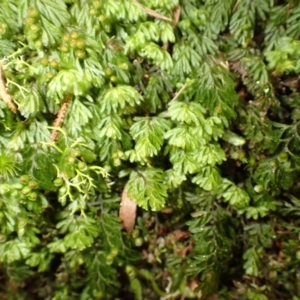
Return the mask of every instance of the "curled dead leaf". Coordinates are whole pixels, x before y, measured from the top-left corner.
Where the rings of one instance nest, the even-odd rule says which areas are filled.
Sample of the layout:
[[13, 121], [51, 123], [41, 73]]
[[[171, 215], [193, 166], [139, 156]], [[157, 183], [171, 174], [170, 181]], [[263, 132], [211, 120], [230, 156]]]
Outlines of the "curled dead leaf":
[[121, 218], [123, 228], [129, 233], [132, 231], [135, 225], [136, 216], [137, 206], [136, 202], [128, 197], [127, 191], [124, 189], [122, 194], [119, 213], [120, 220]]

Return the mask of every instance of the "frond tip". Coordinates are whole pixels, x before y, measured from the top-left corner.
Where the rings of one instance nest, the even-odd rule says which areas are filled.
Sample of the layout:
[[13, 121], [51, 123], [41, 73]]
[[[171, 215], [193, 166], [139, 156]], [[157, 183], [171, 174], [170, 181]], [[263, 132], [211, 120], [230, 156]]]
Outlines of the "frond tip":
[[15, 158], [8, 154], [1, 152], [0, 153], [0, 181], [1, 179], [2, 178], [7, 180], [7, 179], [16, 175], [17, 171], [16, 161]]

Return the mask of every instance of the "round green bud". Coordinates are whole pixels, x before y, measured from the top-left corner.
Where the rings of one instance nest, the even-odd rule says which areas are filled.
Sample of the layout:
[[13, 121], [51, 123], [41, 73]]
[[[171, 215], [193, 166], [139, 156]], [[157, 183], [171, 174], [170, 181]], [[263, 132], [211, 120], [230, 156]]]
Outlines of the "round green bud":
[[142, 237], [139, 237], [135, 239], [134, 242], [135, 246], [137, 247], [141, 247], [142, 246], [144, 241]]
[[19, 237], [23, 236], [25, 232], [25, 228], [18, 228], [17, 233]]
[[4, 35], [6, 33], [6, 29], [2, 28], [0, 28], [0, 35]]
[[50, 66], [55, 69], [57, 69], [59, 66], [59, 62], [56, 60], [51, 60], [50, 62]]
[[218, 107], [215, 107], [215, 112], [219, 114], [222, 112], [222, 108], [220, 106], [216, 106]]
[[278, 160], [281, 162], [287, 161], [288, 157], [288, 156], [287, 152], [281, 152], [278, 156]]
[[99, 30], [100, 28], [99, 24], [95, 24], [94, 26], [93, 24], [93, 28], [96, 30]]
[[101, 7], [101, 2], [99, 1], [93, 1], [92, 3], [93, 7], [97, 9]]
[[124, 70], [128, 70], [129, 67], [127, 63], [123, 63], [118, 65], [120, 69]]
[[49, 61], [48, 59], [44, 57], [45, 58], [41, 58], [40, 62], [42, 66], [46, 67], [47, 65], [48, 67]]
[[85, 51], [81, 50], [77, 50], [75, 53], [76, 57], [80, 59], [82, 59], [86, 57]]
[[97, 14], [97, 10], [93, 8], [89, 10], [89, 15], [91, 16], [95, 16]]
[[72, 156], [71, 156], [69, 157], [68, 158], [68, 162], [72, 164], [75, 162], [76, 158]]
[[[3, 184], [1, 185], [1, 189], [0, 193], [5, 194], [11, 192], [12, 189], [10, 185], [8, 184]], [[4, 202], [0, 201], [0, 207], [4, 204], [2, 203]]]
[[79, 32], [77, 31], [72, 31], [70, 34], [71, 38], [73, 39], [77, 39], [79, 36]]
[[33, 18], [35, 18], [39, 16], [39, 12], [36, 8], [30, 7], [28, 10], [28, 15]]
[[59, 49], [63, 52], [65, 52], [63, 53], [69, 52], [69, 48], [65, 45], [61, 45]]
[[122, 159], [126, 156], [125, 155], [123, 151], [119, 150], [117, 152], [118, 157]]
[[40, 26], [36, 25], [37, 24], [33, 24], [31, 25], [30, 26], [30, 30], [35, 33], [39, 32], [41, 30]]
[[131, 234], [134, 239], [138, 238], [140, 234], [139, 228], [138, 230], [137, 228], [133, 230]]
[[79, 40], [77, 40], [76, 45], [76, 47], [80, 49], [84, 49], [86, 45], [85, 41], [81, 39]]
[[121, 160], [119, 158], [115, 158], [114, 160], [113, 158], [113, 165], [117, 167], [121, 165]]
[[22, 194], [25, 195], [29, 194], [31, 192], [31, 188], [29, 187], [24, 187], [21, 191]]
[[35, 23], [35, 19], [30, 17], [26, 17], [28, 18], [25, 18], [24, 22], [26, 23], [24, 24], [31, 25]]
[[263, 190], [263, 186], [261, 185], [255, 185], [254, 187], [254, 191], [257, 193], [261, 193]]
[[42, 46], [42, 42], [43, 41], [39, 40], [35, 42], [34, 45], [36, 48], [41, 48]]
[[50, 72], [46, 74], [46, 76], [48, 80], [53, 78], [54, 74]]
[[31, 189], [35, 189], [39, 186], [38, 185], [36, 181], [30, 181], [28, 184], [28, 185]]
[[111, 256], [116, 257], [119, 253], [119, 252], [117, 248], [113, 248], [110, 253], [110, 255], [113, 255]]
[[110, 77], [113, 73], [113, 70], [111, 68], [107, 68], [105, 71], [105, 74]]
[[60, 178], [56, 178], [54, 181], [54, 186], [59, 187], [64, 183], [64, 180], [63, 179], [59, 177]]
[[28, 175], [23, 175], [19, 178], [20, 180], [20, 181], [25, 183], [29, 182], [30, 178], [30, 176]]
[[115, 76], [111, 76], [110, 79], [111, 82], [116, 83], [118, 80], [119, 79]]
[[113, 263], [114, 257], [110, 254], [109, 253], [106, 257], [106, 263], [107, 265], [111, 265]]
[[63, 35], [62, 39], [67, 42], [68, 41], [70, 40], [70, 35], [66, 33], [66, 34]]
[[104, 22], [106, 20], [106, 16], [104, 15], [100, 15], [98, 18], [100, 22]]
[[130, 265], [126, 265], [125, 270], [126, 274], [131, 278], [137, 277], [136, 276], [136, 271], [134, 267]]
[[29, 200], [34, 201], [36, 200], [38, 196], [37, 192], [32, 192], [27, 195], [27, 196]]
[[58, 191], [59, 198], [60, 197], [65, 196], [67, 192], [67, 188], [63, 186], [64, 187], [61, 187]]
[[78, 164], [78, 169], [82, 171], [87, 169], [87, 166], [85, 162], [81, 161], [79, 161]]
[[77, 149], [78, 150], [74, 150], [74, 152], [72, 154], [73, 156], [78, 157], [81, 155], [81, 151]]
[[77, 40], [75, 39], [71, 39], [69, 42], [70, 47], [75, 48], [77, 44]]

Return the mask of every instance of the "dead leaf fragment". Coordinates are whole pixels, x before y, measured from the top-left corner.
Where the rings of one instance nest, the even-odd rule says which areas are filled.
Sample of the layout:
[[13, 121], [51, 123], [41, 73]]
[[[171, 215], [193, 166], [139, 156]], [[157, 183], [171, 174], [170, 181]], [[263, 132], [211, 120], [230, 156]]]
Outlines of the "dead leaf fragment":
[[16, 113], [17, 111], [17, 107], [14, 102], [12, 98], [7, 91], [6, 82], [4, 75], [2, 63], [0, 61], [0, 97], [6, 104], [12, 112]]
[[70, 103], [71, 96], [72, 95], [68, 94], [65, 99], [57, 115], [57, 117], [54, 123], [54, 128], [51, 135], [51, 139], [54, 143], [57, 140], [58, 136], [58, 131], [56, 128], [61, 126], [64, 120], [64, 118], [66, 114], [68, 107]]
[[[188, 282], [188, 285], [191, 289], [192, 290], [194, 291], [197, 287], [198, 289], [199, 283], [197, 280], [192, 280]], [[202, 292], [200, 291], [198, 291], [195, 296], [198, 298], [196, 299], [201, 299], [202, 296]]]
[[[189, 288], [191, 288], [195, 293], [195, 291], [198, 287], [199, 286], [199, 282], [197, 280], [193, 279], [194, 280], [190, 280], [188, 283]], [[206, 300], [218, 300], [218, 298], [217, 294], [215, 294], [210, 296], [206, 298], [204, 299]], [[195, 296], [198, 298], [196, 299], [202, 299], [202, 292], [200, 291], [198, 291]]]
[[176, 28], [178, 23], [180, 19], [181, 12], [181, 8], [180, 6], [176, 6], [173, 12], [173, 26], [172, 26], [174, 30]]
[[122, 194], [121, 201], [120, 205], [119, 216], [122, 222], [123, 228], [129, 233], [132, 231], [135, 225], [136, 216], [137, 206], [136, 202], [128, 197], [127, 191], [124, 189]]

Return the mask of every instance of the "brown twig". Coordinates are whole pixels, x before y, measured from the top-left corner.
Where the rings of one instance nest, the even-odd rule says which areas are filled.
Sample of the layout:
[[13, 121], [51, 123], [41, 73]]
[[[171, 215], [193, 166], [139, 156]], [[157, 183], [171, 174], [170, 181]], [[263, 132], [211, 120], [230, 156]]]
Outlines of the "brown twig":
[[144, 9], [147, 14], [153, 17], [167, 21], [172, 22], [172, 19], [162, 15], [151, 9], [143, 5], [136, 0], [133, 1], [139, 6]]
[[241, 1], [239, 0], [238, 0], [234, 6], [232, 10], [232, 12], [233, 14], [236, 10]]
[[58, 136], [58, 131], [56, 128], [61, 126], [64, 120], [65, 115], [67, 111], [69, 104], [70, 104], [71, 96], [69, 93], [65, 98], [65, 100], [62, 105], [53, 124], [55, 128], [52, 131], [51, 135], [51, 139], [54, 143], [57, 140]]
[[[181, 6], [177, 5], [179, 6], [176, 6], [173, 12], [173, 22], [172, 26], [173, 30], [176, 28], [178, 23], [180, 19], [181, 10]], [[169, 42], [166, 42], [164, 43], [162, 48], [166, 50], [169, 48]]]
[[8, 94], [6, 84], [6, 80], [3, 71], [3, 66], [1, 62], [0, 63], [0, 98], [5, 102], [12, 112], [17, 113], [17, 107], [14, 102], [11, 96]]
[[173, 99], [170, 101], [175, 101], [177, 99], [187, 86], [187, 83], [185, 83], [181, 88], [175, 95]]
[[174, 30], [176, 28], [178, 23], [180, 19], [181, 10], [181, 6], [177, 5], [179, 6], [176, 6], [173, 12], [173, 24], [172, 26]]

